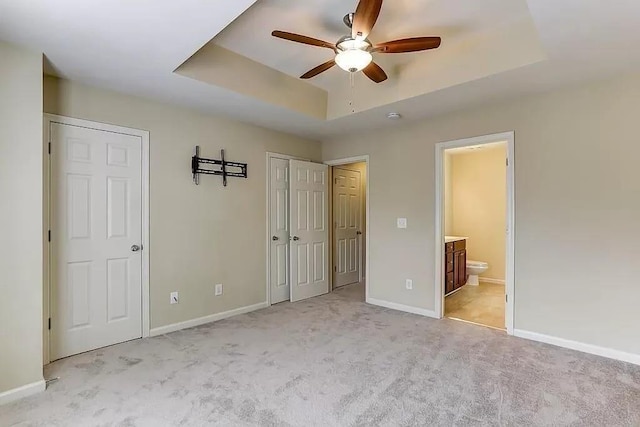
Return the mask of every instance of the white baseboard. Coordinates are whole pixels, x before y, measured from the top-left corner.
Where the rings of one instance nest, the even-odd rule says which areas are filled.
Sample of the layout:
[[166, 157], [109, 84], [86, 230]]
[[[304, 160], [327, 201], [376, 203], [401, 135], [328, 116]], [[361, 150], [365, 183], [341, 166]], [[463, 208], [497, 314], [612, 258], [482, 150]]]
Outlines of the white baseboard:
[[566, 348], [604, 357], [630, 363], [640, 365], [640, 354], [630, 353], [590, 344], [565, 339], [527, 331], [515, 329], [514, 332], [514, 336]]
[[439, 316], [436, 315], [435, 311], [430, 310], [391, 302], [372, 298], [367, 298], [366, 303], [396, 310], [429, 317], [439, 319]]
[[32, 383], [0, 393], [0, 405], [8, 403], [25, 397], [39, 393], [46, 389], [46, 383], [44, 379], [33, 383]]
[[506, 283], [504, 279], [501, 279], [487, 278], [480, 276], [479, 279], [480, 282], [483, 282], [493, 284], [505, 285], [505, 283]]
[[188, 328], [194, 327], [228, 318], [234, 316], [247, 313], [268, 307], [270, 305], [266, 302], [260, 303], [235, 309], [198, 318], [186, 321], [163, 326], [161, 327], [150, 329], [150, 337], [161, 335]]

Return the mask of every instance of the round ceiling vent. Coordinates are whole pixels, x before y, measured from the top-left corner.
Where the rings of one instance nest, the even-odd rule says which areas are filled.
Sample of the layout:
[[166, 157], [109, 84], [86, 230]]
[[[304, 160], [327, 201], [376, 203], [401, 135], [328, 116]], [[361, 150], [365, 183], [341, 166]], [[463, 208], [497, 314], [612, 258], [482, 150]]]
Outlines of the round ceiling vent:
[[403, 117], [400, 115], [402, 114], [395, 112], [389, 112], [386, 117], [391, 120], [398, 120]]

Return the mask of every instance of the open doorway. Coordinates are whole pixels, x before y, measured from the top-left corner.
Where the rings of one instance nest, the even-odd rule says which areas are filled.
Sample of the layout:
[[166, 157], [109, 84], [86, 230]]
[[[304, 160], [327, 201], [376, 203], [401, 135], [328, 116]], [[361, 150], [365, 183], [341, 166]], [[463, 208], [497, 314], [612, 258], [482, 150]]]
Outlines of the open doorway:
[[331, 263], [332, 289], [344, 296], [362, 301], [366, 301], [366, 260], [367, 186], [367, 163], [365, 159], [358, 161], [346, 159], [342, 161], [331, 162], [331, 174], [332, 180], [330, 217], [331, 229]]
[[510, 162], [513, 138], [512, 134], [497, 135], [439, 144], [436, 151], [438, 176], [437, 197], [439, 201], [437, 220], [437, 274], [439, 282], [437, 301], [441, 301], [440, 312], [442, 316], [511, 332], [513, 327], [513, 298], [509, 299], [512, 295], [513, 249], [511, 230], [513, 218], [513, 166]]

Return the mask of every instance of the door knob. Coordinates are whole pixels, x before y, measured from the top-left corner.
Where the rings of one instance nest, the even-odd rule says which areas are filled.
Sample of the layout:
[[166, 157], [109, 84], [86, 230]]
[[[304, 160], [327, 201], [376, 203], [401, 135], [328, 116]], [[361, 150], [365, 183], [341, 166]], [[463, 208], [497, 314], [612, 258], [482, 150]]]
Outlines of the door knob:
[[141, 246], [135, 244], [131, 246], [131, 251], [136, 252], [141, 250]]
[[357, 231], [356, 235], [357, 234], [358, 235], [362, 235], [362, 232], [361, 231]]
[[276, 236], [272, 236], [272, 240], [274, 241], [278, 241], [279, 239], [280, 238]]
[[292, 240], [294, 241], [298, 241], [300, 240], [298, 236], [293, 236]]

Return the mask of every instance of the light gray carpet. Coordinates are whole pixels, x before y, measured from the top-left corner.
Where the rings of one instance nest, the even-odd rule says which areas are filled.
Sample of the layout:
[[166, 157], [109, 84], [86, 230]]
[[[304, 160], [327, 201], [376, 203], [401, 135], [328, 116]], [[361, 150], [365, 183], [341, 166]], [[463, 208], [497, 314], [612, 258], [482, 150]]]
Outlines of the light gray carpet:
[[113, 426], [213, 425], [226, 426], [258, 425], [333, 426], [370, 425], [398, 426], [405, 425], [556, 425], [595, 426], [640, 425], [640, 367], [511, 337], [498, 331], [445, 319], [440, 321], [363, 304], [361, 286], [352, 286], [329, 295], [294, 304], [286, 303], [223, 321], [146, 340], [139, 340], [83, 354], [53, 363], [46, 370], [46, 377], [62, 377], [44, 393], [0, 408], [0, 425]]

